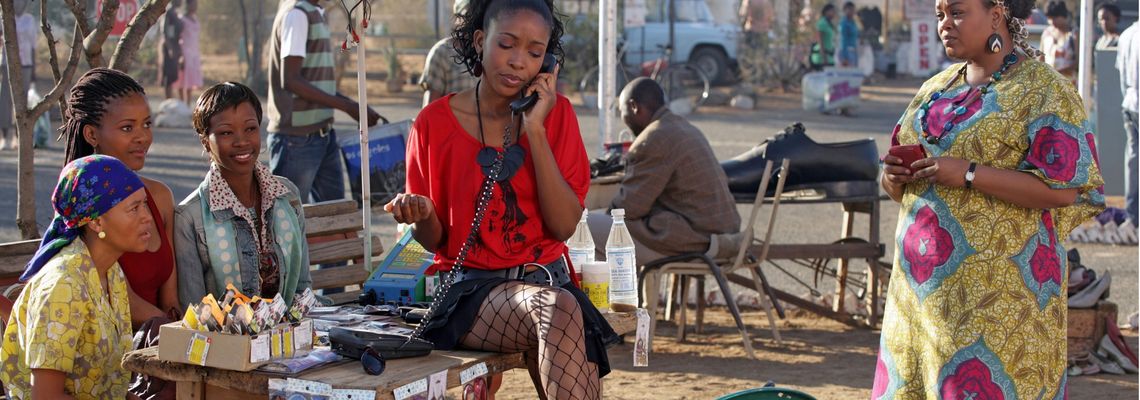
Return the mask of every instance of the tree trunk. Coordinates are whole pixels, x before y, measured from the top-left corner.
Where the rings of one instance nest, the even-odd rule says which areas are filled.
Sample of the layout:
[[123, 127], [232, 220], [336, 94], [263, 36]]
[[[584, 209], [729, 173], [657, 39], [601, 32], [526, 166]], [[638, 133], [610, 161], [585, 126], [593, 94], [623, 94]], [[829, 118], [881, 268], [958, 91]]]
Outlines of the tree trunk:
[[17, 199], [18, 206], [16, 219], [22, 238], [29, 239], [38, 237], [38, 229], [35, 219], [35, 184], [34, 180], [32, 126], [27, 114], [27, 88], [24, 83], [15, 24], [14, 0], [0, 0], [0, 16], [2, 16], [5, 52], [7, 56], [6, 64], [9, 80], [8, 84], [14, 108], [14, 117], [16, 128], [16, 138], [19, 144], [18, 156]]
[[117, 46], [110, 63], [110, 67], [128, 74], [137, 53], [146, 33], [166, 11], [169, 0], [151, 0], [141, 7], [139, 11], [127, 26]]
[[[59, 72], [56, 84], [37, 104], [30, 106], [27, 102], [27, 88], [24, 84], [15, 25], [14, 0], [0, 0], [0, 21], [4, 28], [4, 50], [8, 56], [6, 68], [9, 75], [10, 93], [12, 97], [17, 138], [19, 144], [17, 169], [17, 224], [24, 239], [32, 239], [39, 236], [40, 230], [36, 222], [35, 212], [34, 135], [34, 123], [41, 115], [49, 110], [52, 104], [62, 98], [63, 93], [69, 88], [83, 50], [81, 30], [77, 22], [73, 35], [72, 48], [66, 68]], [[49, 44], [53, 48], [49, 51], [54, 76], [60, 71], [54, 48], [55, 42], [50, 25], [40, 20]], [[46, 12], [45, 6], [41, 5], [41, 12]]]

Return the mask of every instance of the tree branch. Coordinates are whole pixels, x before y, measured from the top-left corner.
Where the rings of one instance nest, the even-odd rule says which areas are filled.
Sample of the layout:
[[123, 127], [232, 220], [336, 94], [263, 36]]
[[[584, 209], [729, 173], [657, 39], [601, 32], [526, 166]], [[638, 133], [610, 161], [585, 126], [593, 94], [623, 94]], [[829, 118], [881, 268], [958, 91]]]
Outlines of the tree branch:
[[60, 73], [57, 52], [55, 46], [57, 44], [53, 34], [53, 30], [51, 25], [48, 20], [47, 1], [41, 1], [41, 27], [48, 45], [49, 57], [49, 63], [52, 70], [54, 81], [60, 81]]
[[15, 24], [14, 2], [10, 0], [0, 0], [0, 16], [2, 20], [2, 26], [4, 51], [7, 57], [6, 63], [9, 81], [9, 87], [14, 109], [18, 113], [26, 110], [26, 97], [27, 89], [23, 83], [22, 75], [22, 64], [18, 41], [18, 35]]
[[[89, 66], [93, 68], [104, 66], [104, 60], [102, 54], [102, 46], [105, 42], [114, 24], [115, 16], [120, 5], [119, 0], [104, 0], [103, 7], [96, 25], [95, 29], [88, 34], [84, 40], [84, 47]], [[86, 19], [85, 15], [81, 18]]]
[[51, 103], [61, 100], [64, 92], [70, 89], [73, 78], [77, 68], [82, 50], [83, 40], [81, 28], [77, 22], [73, 36], [72, 49], [68, 59], [67, 65], [62, 73], [61, 78], [57, 80], [55, 86], [29, 111], [30, 117], [37, 117], [50, 109]]
[[85, 37], [90, 33], [91, 29], [89, 22], [86, 15], [86, 1], [69, 0], [65, 0], [66, 4], [71, 11], [80, 28], [81, 33]]
[[125, 72], [129, 72], [142, 41], [146, 33], [166, 11], [169, 0], [153, 0], [146, 2], [127, 26], [125, 31], [119, 41], [110, 63], [110, 68]]

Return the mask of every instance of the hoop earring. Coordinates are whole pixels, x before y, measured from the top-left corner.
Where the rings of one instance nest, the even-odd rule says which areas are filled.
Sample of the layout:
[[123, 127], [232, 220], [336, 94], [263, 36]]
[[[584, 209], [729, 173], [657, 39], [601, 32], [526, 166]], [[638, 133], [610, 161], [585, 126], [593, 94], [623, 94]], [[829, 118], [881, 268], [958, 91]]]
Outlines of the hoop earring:
[[1004, 45], [1002, 37], [997, 33], [995, 32], [988, 37], [987, 42], [987, 51], [993, 54], [1000, 53]]

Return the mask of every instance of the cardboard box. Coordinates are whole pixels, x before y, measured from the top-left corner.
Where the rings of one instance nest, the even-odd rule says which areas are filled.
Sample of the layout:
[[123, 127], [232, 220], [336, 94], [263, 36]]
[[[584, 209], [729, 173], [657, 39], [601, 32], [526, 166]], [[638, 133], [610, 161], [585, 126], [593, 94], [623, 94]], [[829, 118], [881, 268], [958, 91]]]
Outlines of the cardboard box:
[[214, 332], [206, 332], [191, 330], [183, 327], [181, 321], [170, 323], [160, 327], [159, 360], [184, 363], [237, 371], [250, 371], [270, 361], [278, 359], [291, 358], [298, 352], [306, 352], [312, 349], [313, 325], [311, 320], [306, 319], [294, 324], [280, 324], [270, 331], [255, 336], [237, 335]]
[[1105, 333], [1105, 319], [1106, 315], [1112, 322], [1117, 320], [1117, 304], [1103, 300], [1098, 302], [1094, 308], [1082, 309], [1068, 309], [1067, 316], [1067, 338], [1068, 346], [1067, 353], [1070, 358], [1077, 357], [1082, 357], [1094, 350]]

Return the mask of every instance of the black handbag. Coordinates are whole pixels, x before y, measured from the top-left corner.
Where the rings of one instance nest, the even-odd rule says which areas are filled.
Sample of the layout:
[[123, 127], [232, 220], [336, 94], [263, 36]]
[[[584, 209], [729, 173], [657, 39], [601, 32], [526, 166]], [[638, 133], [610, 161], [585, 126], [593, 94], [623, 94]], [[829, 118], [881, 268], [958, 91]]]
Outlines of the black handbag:
[[433, 350], [433, 344], [428, 341], [403, 335], [340, 327], [334, 327], [329, 330], [329, 339], [332, 350], [341, 355], [350, 359], [359, 360], [366, 349], [370, 347], [378, 353], [385, 359], [393, 359], [426, 356]]

